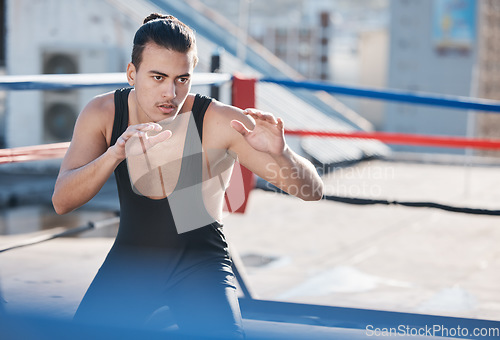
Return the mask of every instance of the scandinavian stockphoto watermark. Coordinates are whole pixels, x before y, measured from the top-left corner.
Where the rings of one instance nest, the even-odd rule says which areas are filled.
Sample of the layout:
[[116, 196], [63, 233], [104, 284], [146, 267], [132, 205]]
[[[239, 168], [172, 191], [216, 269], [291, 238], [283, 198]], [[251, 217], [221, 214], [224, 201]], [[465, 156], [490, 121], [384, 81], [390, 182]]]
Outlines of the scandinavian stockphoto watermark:
[[[186, 113], [173, 120], [166, 120], [157, 123], [162, 127], [162, 131], [149, 131], [145, 134], [138, 133], [130, 138], [125, 145], [127, 167], [133, 193], [155, 200], [167, 200], [178, 232], [182, 233], [203, 227], [216, 221], [221, 222], [227, 214], [238, 210], [245, 202], [245, 185], [242, 171], [237, 160], [237, 155], [225, 149], [204, 149], [192, 113]], [[394, 179], [394, 169], [389, 167], [363, 166], [333, 168], [326, 166], [309, 169], [305, 167], [286, 168], [272, 162], [266, 165], [267, 189], [275, 190], [272, 183], [278, 184], [287, 181], [286, 192], [291, 195], [302, 197], [319, 197], [323, 194], [368, 198], [382, 196], [382, 181]], [[314, 180], [315, 172], [329, 176], [328, 181], [322, 183]], [[167, 129], [171, 132], [168, 138], [159, 138]]]
[[452, 327], [443, 325], [435, 324], [437, 325], [428, 325], [416, 327], [417, 326], [403, 325], [399, 325], [396, 327], [376, 327], [373, 325], [366, 325], [365, 332], [366, 336], [373, 337], [410, 336], [421, 337], [425, 336], [434, 337], [481, 337], [496, 338], [500, 337], [500, 327], [481, 327], [470, 328], [457, 325]]
[[364, 198], [378, 198], [382, 196], [385, 182], [390, 181], [395, 179], [395, 171], [393, 167], [372, 165], [373, 166], [334, 167], [332, 172], [328, 181], [328, 192], [338, 196], [344, 196]]
[[[323, 184], [324, 193], [330, 195], [366, 198], [378, 198], [382, 196], [385, 182], [396, 179], [394, 168], [389, 166], [332, 167], [325, 165], [316, 167], [316, 171], [324, 176], [325, 180]], [[288, 168], [277, 169], [270, 163], [266, 169], [271, 176], [270, 180], [277, 179], [306, 179], [311, 174], [303, 169], [286, 169]], [[323, 188], [318, 185], [311, 188], [309, 184], [291, 185], [287, 187], [287, 192], [292, 195], [302, 194], [310, 192], [316, 193]], [[274, 189], [272, 184], [268, 182], [265, 187], [270, 190]]]
[[284, 180], [297, 180], [300, 182], [312, 183], [310, 184], [288, 184], [286, 188], [287, 193], [294, 196], [320, 196], [323, 192], [323, 185], [312, 180], [313, 173], [307, 169], [302, 167], [298, 167], [290, 168], [286, 167], [278, 168], [274, 163], [267, 163], [266, 168], [268, 177], [267, 179], [266, 188], [271, 191], [277, 190], [273, 186]]
[[[160, 132], [152, 132], [145, 135], [139, 133], [131, 137], [125, 145], [127, 167], [132, 189], [134, 193], [152, 200], [167, 200], [178, 234], [183, 233], [206, 226], [215, 222], [222, 222], [223, 217], [229, 213], [237, 210], [245, 201], [245, 192], [242, 171], [238, 163], [235, 163], [236, 156], [224, 149], [203, 149], [202, 144], [193, 115], [190, 111], [173, 120], [159, 122], [162, 129], [171, 131], [171, 136], [167, 139], [157, 142], [151, 142]], [[232, 190], [227, 190], [231, 179]]]

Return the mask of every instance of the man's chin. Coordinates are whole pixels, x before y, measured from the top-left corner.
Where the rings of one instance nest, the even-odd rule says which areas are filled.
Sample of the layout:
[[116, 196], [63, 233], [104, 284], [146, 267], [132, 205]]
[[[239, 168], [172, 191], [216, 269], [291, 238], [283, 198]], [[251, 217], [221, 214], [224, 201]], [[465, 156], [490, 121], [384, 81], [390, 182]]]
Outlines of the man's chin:
[[178, 116], [179, 112], [177, 111], [171, 114], [167, 115], [166, 115], [158, 121], [155, 122], [161, 125], [165, 125], [170, 123]]

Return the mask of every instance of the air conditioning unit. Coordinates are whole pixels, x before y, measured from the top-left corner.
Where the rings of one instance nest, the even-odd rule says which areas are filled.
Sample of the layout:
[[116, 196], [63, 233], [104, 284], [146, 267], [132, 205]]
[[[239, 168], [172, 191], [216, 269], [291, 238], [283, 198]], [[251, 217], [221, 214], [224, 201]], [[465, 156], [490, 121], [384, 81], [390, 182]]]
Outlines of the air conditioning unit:
[[[79, 95], [77, 90], [46, 90], [43, 94], [43, 143], [63, 142], [71, 140], [73, 130], [79, 111]], [[42, 63], [43, 67], [42, 73], [47, 74], [74, 74], [79, 73], [79, 58], [77, 53], [63, 52], [56, 52], [52, 51], [43, 53]]]

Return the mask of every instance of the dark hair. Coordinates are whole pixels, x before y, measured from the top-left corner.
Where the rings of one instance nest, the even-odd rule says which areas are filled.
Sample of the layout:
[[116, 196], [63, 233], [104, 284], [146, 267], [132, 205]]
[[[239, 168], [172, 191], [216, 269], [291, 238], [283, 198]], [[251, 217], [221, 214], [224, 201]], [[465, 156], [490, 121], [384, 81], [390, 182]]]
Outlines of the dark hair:
[[147, 43], [152, 42], [160, 46], [177, 52], [186, 53], [190, 51], [194, 51], [194, 65], [198, 62], [195, 37], [193, 30], [175, 17], [170, 15], [162, 15], [155, 13], [148, 15], [144, 20], [143, 24], [136, 32], [133, 43], [132, 56], [132, 62], [138, 70], [142, 60], [142, 53]]

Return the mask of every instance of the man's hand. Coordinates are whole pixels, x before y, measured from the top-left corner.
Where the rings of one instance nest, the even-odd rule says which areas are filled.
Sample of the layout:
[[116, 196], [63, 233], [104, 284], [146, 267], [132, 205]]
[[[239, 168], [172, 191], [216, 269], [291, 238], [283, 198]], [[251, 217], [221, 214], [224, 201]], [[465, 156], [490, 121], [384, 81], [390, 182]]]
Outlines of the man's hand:
[[[152, 147], [168, 139], [172, 136], [172, 132], [169, 130], [162, 131], [162, 125], [155, 123], [145, 123], [143, 124], [133, 125], [128, 127], [124, 133], [119, 137], [115, 145], [112, 146], [114, 154], [118, 159], [124, 159], [128, 156], [131, 156], [143, 154]], [[157, 133], [152, 136], [148, 135], [148, 132]]]
[[264, 112], [254, 109], [247, 109], [243, 111], [243, 113], [252, 117], [255, 121], [255, 127], [251, 130], [247, 129], [243, 123], [237, 120], [231, 120], [231, 126], [242, 135], [249, 145], [253, 147], [255, 150], [267, 153], [273, 156], [279, 156], [283, 154], [286, 146], [284, 134], [284, 124], [280, 117], [276, 119], [271, 113]]

